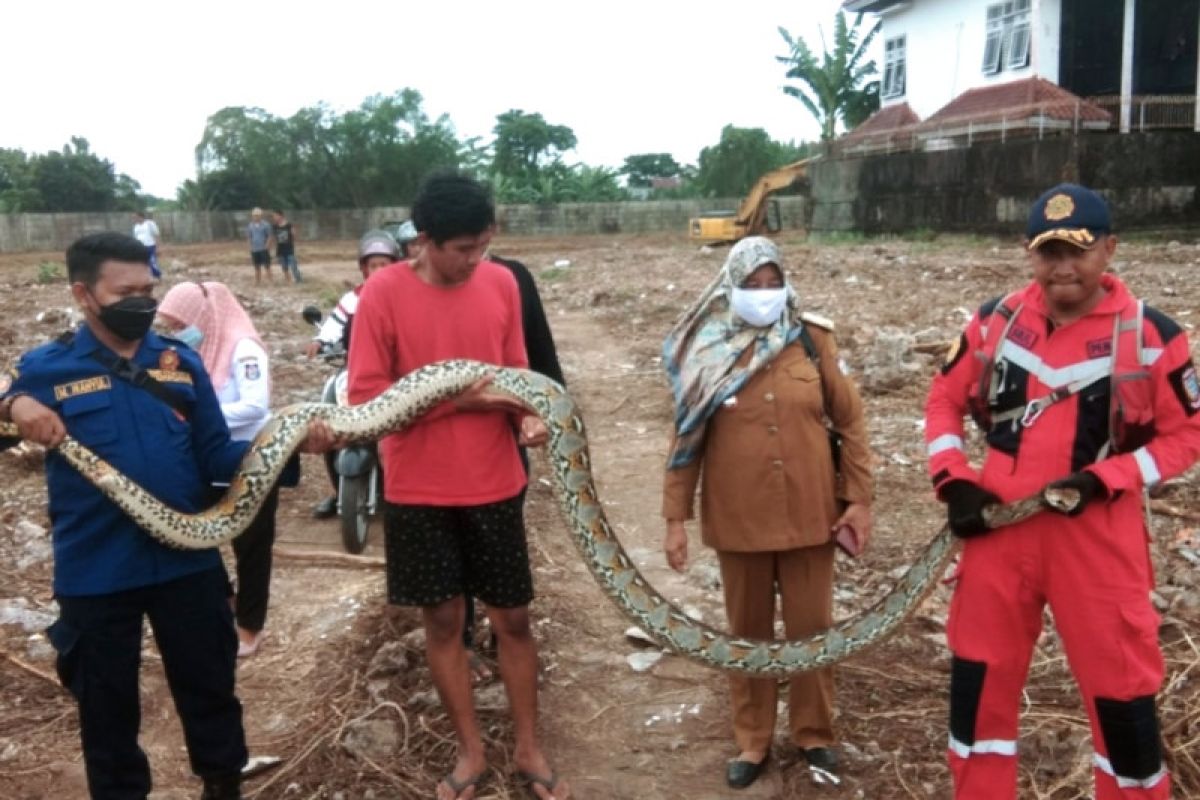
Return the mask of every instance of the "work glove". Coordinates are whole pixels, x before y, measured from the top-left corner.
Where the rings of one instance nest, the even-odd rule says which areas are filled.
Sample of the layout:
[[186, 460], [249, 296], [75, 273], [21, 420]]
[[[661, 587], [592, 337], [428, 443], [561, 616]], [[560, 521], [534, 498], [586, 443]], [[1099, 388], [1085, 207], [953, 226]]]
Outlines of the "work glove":
[[942, 487], [941, 495], [947, 504], [948, 523], [952, 533], [960, 538], [970, 538], [986, 533], [990, 530], [983, 519], [982, 512], [985, 506], [999, 504], [1000, 500], [997, 496], [969, 480], [957, 479], [949, 482]]
[[1107, 498], [1107, 489], [1099, 478], [1090, 471], [1082, 471], [1073, 474], [1064, 479], [1050, 483], [1043, 492], [1044, 499], [1047, 492], [1058, 490], [1072, 490], [1079, 493], [1079, 501], [1069, 508], [1064, 508], [1058, 505], [1044, 502], [1048, 509], [1071, 517], [1078, 516], [1092, 500]]

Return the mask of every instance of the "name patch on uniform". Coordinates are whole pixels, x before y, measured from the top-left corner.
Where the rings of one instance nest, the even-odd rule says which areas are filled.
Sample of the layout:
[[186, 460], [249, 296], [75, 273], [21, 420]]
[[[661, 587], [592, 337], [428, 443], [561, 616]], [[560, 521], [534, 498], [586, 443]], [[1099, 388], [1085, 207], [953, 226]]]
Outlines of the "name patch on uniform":
[[1038, 340], [1038, 334], [1031, 330], [1018, 324], [1013, 324], [1008, 332], [1007, 338], [1027, 349], [1031, 348]]
[[193, 380], [191, 374], [185, 371], [169, 369], [148, 369], [147, 373], [160, 382], [171, 382], [192, 384]]
[[61, 401], [77, 396], [111, 389], [111, 382], [109, 376], [102, 375], [65, 384], [54, 386], [54, 392], [56, 400]]
[[1086, 343], [1086, 349], [1088, 358], [1100, 358], [1112, 355], [1112, 338], [1107, 338], [1091, 340]]

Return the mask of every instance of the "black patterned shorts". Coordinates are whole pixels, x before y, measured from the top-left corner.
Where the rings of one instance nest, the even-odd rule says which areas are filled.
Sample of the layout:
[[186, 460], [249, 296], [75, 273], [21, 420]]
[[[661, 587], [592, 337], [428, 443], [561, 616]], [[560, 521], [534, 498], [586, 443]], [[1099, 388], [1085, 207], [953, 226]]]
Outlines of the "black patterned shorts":
[[465, 507], [385, 504], [384, 522], [388, 601], [396, 605], [430, 607], [462, 594], [477, 597], [491, 607], [512, 608], [528, 605], [534, 597], [523, 520], [523, 494], [494, 503]]

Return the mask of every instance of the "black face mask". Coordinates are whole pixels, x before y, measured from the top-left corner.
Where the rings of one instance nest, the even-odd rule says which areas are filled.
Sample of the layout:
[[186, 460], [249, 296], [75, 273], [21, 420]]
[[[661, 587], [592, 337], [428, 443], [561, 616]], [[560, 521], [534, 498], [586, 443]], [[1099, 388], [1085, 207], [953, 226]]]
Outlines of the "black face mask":
[[100, 322], [113, 334], [122, 340], [133, 342], [144, 338], [154, 322], [158, 303], [153, 297], [143, 296], [131, 296], [106, 305], [100, 305], [98, 316]]

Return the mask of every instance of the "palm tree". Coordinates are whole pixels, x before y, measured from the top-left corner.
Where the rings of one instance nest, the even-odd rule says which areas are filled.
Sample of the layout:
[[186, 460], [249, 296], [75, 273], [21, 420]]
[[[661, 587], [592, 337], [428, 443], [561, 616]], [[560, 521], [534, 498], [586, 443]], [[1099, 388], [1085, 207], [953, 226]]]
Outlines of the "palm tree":
[[860, 36], [863, 14], [857, 14], [853, 26], [848, 25], [844, 13], [838, 12], [835, 21], [834, 46], [832, 52], [826, 48], [823, 33], [821, 33], [823, 57], [820, 63], [803, 39], [794, 39], [785, 28], [778, 28], [790, 51], [789, 55], [775, 58], [788, 66], [785, 78], [801, 81], [801, 86], [785, 85], [783, 91], [801, 102], [821, 125], [823, 141], [833, 139], [839, 118], [848, 129], [854, 127], [879, 107], [879, 80], [867, 81], [878, 73], [875, 62], [866, 58], [867, 51], [880, 26], [880, 21]]

